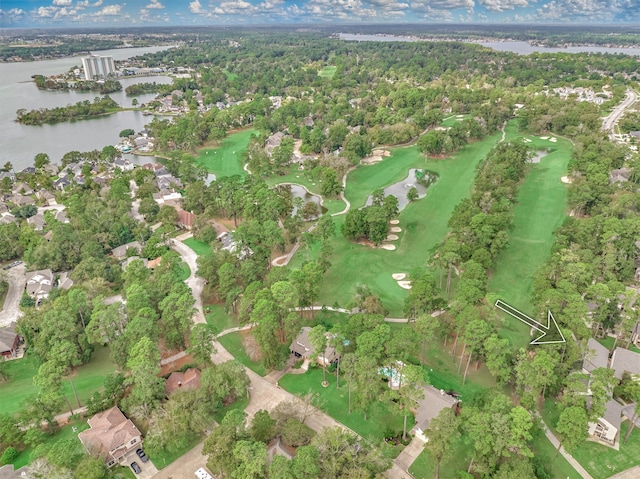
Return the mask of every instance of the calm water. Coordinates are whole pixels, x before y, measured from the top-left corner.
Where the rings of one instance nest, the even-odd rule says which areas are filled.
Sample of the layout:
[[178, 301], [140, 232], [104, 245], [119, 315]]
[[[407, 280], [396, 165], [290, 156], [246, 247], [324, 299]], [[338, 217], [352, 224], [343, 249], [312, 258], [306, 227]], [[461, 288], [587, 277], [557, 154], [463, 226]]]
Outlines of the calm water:
[[[10, 160], [16, 170], [32, 165], [34, 156], [38, 153], [46, 152], [55, 163], [66, 153], [73, 150], [84, 151], [103, 148], [104, 146], [117, 143], [119, 131], [128, 128], [140, 131], [151, 118], [134, 111], [119, 112], [112, 115], [70, 123], [61, 123], [53, 125], [31, 126], [22, 125], [14, 122], [17, 109], [51, 108], [63, 106], [99, 96], [94, 92], [52, 92], [38, 90], [31, 80], [33, 74], [51, 75], [67, 71], [74, 66], [81, 65], [80, 57], [20, 63], [0, 63], [0, 166]], [[150, 47], [107, 50], [98, 53], [102, 55], [111, 55], [117, 60], [122, 60], [133, 56], [160, 51], [170, 47]], [[152, 77], [130, 78], [121, 80], [124, 89], [130, 84], [144, 82], [169, 83], [173, 80], [167, 77]], [[122, 106], [131, 106], [132, 97], [128, 97], [123, 91], [109, 95]], [[155, 94], [145, 94], [136, 97], [141, 104], [153, 98]]]
[[338, 36], [339, 39], [349, 41], [367, 41], [390, 42], [413, 42], [417, 41], [416, 39], [409, 37], [390, 35], [355, 34], [343, 33], [339, 33]]
[[617, 47], [581, 46], [575, 46], [563, 48], [535, 46], [523, 41], [507, 41], [503, 42], [481, 42], [480, 44], [486, 47], [499, 51], [507, 51], [519, 54], [526, 55], [536, 52], [543, 53], [620, 53], [633, 56], [640, 56], [640, 48], [634, 47], [627, 48]]

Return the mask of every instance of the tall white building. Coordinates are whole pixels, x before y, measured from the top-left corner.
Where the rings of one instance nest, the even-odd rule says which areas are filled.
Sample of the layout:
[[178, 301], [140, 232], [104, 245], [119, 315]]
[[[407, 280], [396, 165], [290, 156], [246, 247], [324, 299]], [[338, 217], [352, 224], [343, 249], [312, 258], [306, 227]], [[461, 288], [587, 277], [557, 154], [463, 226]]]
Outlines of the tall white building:
[[83, 67], [86, 80], [93, 80], [97, 78], [105, 78], [115, 72], [115, 64], [112, 56], [106, 56], [90, 55], [90, 56], [82, 58]]

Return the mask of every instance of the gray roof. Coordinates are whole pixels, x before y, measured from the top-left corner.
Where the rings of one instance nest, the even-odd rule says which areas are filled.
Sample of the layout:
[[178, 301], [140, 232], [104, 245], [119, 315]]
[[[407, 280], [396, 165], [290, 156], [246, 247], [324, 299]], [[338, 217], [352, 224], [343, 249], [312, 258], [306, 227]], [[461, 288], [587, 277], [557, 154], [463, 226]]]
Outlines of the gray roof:
[[583, 361], [583, 369], [590, 373], [595, 369], [600, 368], [608, 368], [609, 350], [591, 337], [588, 341], [587, 346], [588, 350]]
[[611, 369], [613, 369], [616, 378], [621, 379], [625, 372], [635, 375], [640, 375], [640, 354], [617, 346], [611, 359]]
[[53, 280], [54, 278], [51, 269], [40, 270], [26, 273], [26, 289], [28, 294], [32, 296], [47, 296], [53, 285]]
[[21, 475], [26, 472], [28, 466], [24, 466], [14, 471], [14, 464], [8, 464], [0, 467], [0, 479], [19, 479], [25, 476]]
[[603, 418], [619, 431], [621, 423], [621, 418], [623, 406], [613, 399], [610, 399], [605, 406], [605, 412]]
[[424, 398], [419, 401], [415, 417], [416, 421], [416, 427], [423, 431], [425, 431], [429, 426], [431, 420], [438, 416], [441, 411], [446, 408], [452, 408], [460, 401], [441, 390], [440, 390], [431, 385], [426, 385], [424, 388]]
[[142, 249], [142, 247], [138, 241], [134, 241], [117, 247], [112, 250], [113, 256], [119, 259], [126, 259], [127, 250], [131, 248], [137, 250], [138, 254]]

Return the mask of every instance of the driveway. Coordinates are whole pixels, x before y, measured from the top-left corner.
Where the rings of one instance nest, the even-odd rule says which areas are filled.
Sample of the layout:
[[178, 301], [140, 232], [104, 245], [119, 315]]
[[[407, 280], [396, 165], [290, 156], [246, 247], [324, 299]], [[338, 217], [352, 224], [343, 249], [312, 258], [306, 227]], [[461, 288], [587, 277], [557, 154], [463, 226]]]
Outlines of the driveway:
[[0, 327], [5, 326], [18, 319], [22, 314], [19, 306], [25, 286], [25, 264], [21, 264], [6, 271], [6, 275], [9, 287], [3, 309], [0, 313]]
[[131, 463], [136, 462], [142, 471], [138, 474], [134, 474], [137, 478], [142, 479], [150, 479], [158, 474], [158, 470], [154, 464], [150, 460], [145, 463], [141, 461], [139, 457], [136, 454], [134, 449], [128, 453], [124, 463], [130, 468], [133, 473], [133, 471], [130, 466]]
[[203, 456], [202, 453], [203, 443], [201, 442], [195, 447], [166, 467], [155, 474], [154, 479], [179, 479], [177, 478], [191, 479], [195, 478], [195, 471], [202, 467], [206, 466], [207, 457]]

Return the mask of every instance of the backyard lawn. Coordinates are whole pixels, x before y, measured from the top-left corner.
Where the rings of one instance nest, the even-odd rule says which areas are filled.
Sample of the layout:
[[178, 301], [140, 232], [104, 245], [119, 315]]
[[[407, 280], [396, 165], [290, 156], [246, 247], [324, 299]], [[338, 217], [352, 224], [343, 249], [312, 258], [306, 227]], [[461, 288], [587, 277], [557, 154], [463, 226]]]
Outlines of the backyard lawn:
[[[33, 378], [37, 373], [39, 363], [36, 356], [27, 354], [23, 359], [10, 361], [7, 366], [7, 372], [10, 378], [8, 382], [0, 383], [0, 411], [9, 414], [15, 414], [21, 410], [24, 402], [28, 398], [36, 394], [37, 388], [33, 383]], [[75, 374], [73, 380], [80, 400], [82, 404], [97, 390], [102, 389], [104, 377], [116, 370], [110, 359], [108, 347], [97, 346], [89, 363], [80, 367]], [[75, 407], [75, 399], [68, 379], [62, 379], [63, 391], [70, 403]]]
[[[61, 428], [53, 435], [44, 437], [42, 444], [52, 444], [59, 441], [73, 439], [76, 444], [76, 452], [83, 455], [85, 451], [79, 439], [77, 439], [78, 434], [89, 427], [85, 419], [78, 419], [71, 422], [67, 425]], [[30, 463], [37, 458], [32, 456], [34, 448], [29, 447], [23, 451], [22, 450], [13, 463], [15, 470]], [[74, 426], [76, 429], [75, 433], [73, 430]]]
[[239, 323], [236, 317], [228, 314], [223, 306], [219, 304], [205, 305], [205, 317], [208, 325], [212, 327], [214, 332], [217, 334], [227, 329], [239, 326]]
[[226, 137], [221, 143], [219, 147], [213, 148], [204, 148], [199, 150], [196, 158], [196, 162], [205, 166], [208, 171], [216, 175], [216, 177], [239, 175], [243, 176], [247, 174], [243, 168], [243, 157], [242, 153], [246, 148], [249, 142], [251, 135], [256, 133], [256, 130], [250, 128], [233, 133]]
[[[399, 409], [390, 405], [389, 401], [383, 398], [373, 403], [366, 420], [361, 412], [353, 411], [349, 415], [348, 408], [348, 390], [347, 383], [341, 378], [341, 388], [336, 390], [336, 377], [332, 374], [327, 374], [328, 387], [322, 387], [323, 376], [322, 369], [318, 367], [313, 367], [305, 374], [299, 375], [287, 374], [279, 380], [279, 385], [284, 389], [296, 395], [305, 395], [311, 391], [318, 402], [317, 406], [339, 422], [348, 427], [363, 437], [371, 440], [376, 443], [383, 439], [384, 433], [387, 429], [401, 433], [403, 425], [403, 415]], [[409, 415], [407, 423], [407, 430], [410, 430], [414, 423], [413, 416]]]
[[[468, 145], [452, 158], [441, 160], [426, 160], [415, 147], [391, 149], [393, 155], [374, 165], [360, 166], [349, 174], [345, 194], [353, 209], [363, 206], [367, 198], [374, 190], [385, 187], [405, 178], [410, 168], [421, 167], [439, 173], [439, 178], [427, 191], [426, 197], [407, 206], [399, 216], [401, 232], [396, 243], [397, 251], [389, 251], [356, 244], [345, 239], [339, 232], [345, 215], [334, 217], [337, 227], [337, 234], [333, 242], [334, 252], [330, 260], [333, 265], [326, 274], [318, 303], [346, 305], [352, 298], [356, 284], [366, 284], [380, 297], [392, 316], [401, 317], [404, 299], [407, 293], [392, 278], [392, 273], [407, 272], [424, 265], [430, 256], [431, 249], [444, 239], [448, 229], [447, 224], [452, 211], [459, 202], [470, 194], [476, 166], [495, 144], [501, 135], [495, 135], [482, 141]], [[292, 266], [299, 267], [304, 259], [302, 253], [293, 257]]]
[[[555, 143], [532, 136], [531, 145], [537, 149], [551, 149], [550, 153], [543, 157], [540, 163], [534, 164], [519, 191], [516, 205], [514, 209], [513, 228], [509, 234], [509, 244], [499, 255], [489, 282], [489, 291], [500, 295], [500, 299], [526, 314], [532, 315], [530, 297], [532, 292], [534, 275], [549, 257], [554, 239], [553, 233], [562, 223], [566, 215], [566, 205], [567, 189], [560, 179], [567, 171], [568, 162], [571, 155], [571, 145], [568, 140], [560, 139]], [[527, 326], [517, 320], [508, 320], [507, 325], [500, 333], [509, 339], [516, 348], [522, 347], [531, 340]], [[511, 125], [507, 131], [507, 139], [511, 139], [517, 135]]]

